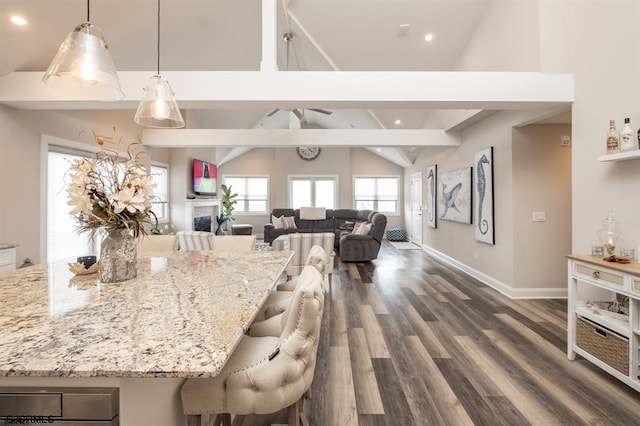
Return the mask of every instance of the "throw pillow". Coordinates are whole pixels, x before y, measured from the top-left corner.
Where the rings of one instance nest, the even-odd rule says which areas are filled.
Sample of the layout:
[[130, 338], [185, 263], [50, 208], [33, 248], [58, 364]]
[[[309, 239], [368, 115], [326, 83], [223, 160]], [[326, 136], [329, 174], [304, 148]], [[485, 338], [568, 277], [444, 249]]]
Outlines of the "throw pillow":
[[364, 235], [368, 235], [371, 229], [371, 223], [360, 222], [355, 224], [353, 232], [355, 234]]
[[284, 224], [282, 218], [283, 220], [284, 216], [280, 217], [277, 217], [272, 215], [271, 217], [272, 223], [273, 224], [275, 229], [282, 229], [284, 228]]
[[295, 217], [293, 216], [286, 217], [284, 216], [281, 218], [285, 229], [297, 229], [297, 227], [295, 221]]
[[353, 234], [358, 234], [359, 232], [359, 230], [363, 224], [363, 222], [358, 222], [354, 224], [352, 231]]

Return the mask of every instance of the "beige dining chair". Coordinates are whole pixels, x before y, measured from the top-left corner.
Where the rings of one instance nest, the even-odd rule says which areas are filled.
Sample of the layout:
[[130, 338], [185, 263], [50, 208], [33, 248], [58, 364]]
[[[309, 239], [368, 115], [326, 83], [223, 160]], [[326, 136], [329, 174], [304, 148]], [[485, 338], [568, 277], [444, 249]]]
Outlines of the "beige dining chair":
[[214, 235], [213, 233], [204, 231], [178, 231], [176, 234], [178, 238], [179, 250], [184, 251], [190, 251], [211, 250], [211, 236]]
[[183, 411], [187, 416], [189, 426], [202, 425], [202, 415], [216, 415], [215, 424], [231, 425], [231, 415], [269, 414], [288, 407], [288, 425], [298, 425], [304, 411], [301, 406], [302, 397], [309, 389], [313, 380], [324, 305], [323, 278], [315, 268], [309, 268], [310, 273], [301, 275], [300, 289], [291, 300], [291, 305], [280, 337], [252, 337], [245, 334], [219, 374], [211, 378], [191, 378], [186, 380], [181, 389], [181, 396]]
[[138, 240], [137, 244], [138, 254], [143, 255], [156, 255], [178, 250], [178, 239], [176, 235], [147, 235]]
[[223, 236], [215, 235], [210, 235], [211, 249], [215, 252], [248, 252], [255, 250], [256, 235], [227, 235]]

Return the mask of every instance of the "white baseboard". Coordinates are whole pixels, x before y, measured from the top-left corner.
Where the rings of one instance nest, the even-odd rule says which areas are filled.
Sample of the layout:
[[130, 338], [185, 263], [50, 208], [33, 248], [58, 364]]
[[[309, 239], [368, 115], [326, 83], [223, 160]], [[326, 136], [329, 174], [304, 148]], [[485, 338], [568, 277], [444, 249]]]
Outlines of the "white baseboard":
[[428, 246], [423, 244], [422, 248], [428, 253], [444, 263], [473, 277], [503, 294], [512, 299], [535, 299], [539, 298], [550, 299], [567, 298], [567, 287], [557, 288], [514, 288], [449, 256]]

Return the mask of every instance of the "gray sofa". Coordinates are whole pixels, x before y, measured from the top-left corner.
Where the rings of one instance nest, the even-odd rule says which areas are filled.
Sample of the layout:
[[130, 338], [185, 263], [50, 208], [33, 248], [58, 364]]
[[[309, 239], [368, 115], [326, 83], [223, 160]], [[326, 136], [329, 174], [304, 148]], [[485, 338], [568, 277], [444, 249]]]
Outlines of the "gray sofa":
[[[271, 243], [279, 236], [291, 233], [311, 233], [332, 232], [336, 235], [334, 244], [342, 261], [357, 262], [373, 260], [377, 257], [386, 227], [387, 219], [385, 215], [371, 210], [337, 209], [327, 209], [324, 220], [306, 220], [300, 219], [300, 213], [299, 209], [276, 208], [271, 212], [270, 223], [264, 225], [264, 242]], [[282, 217], [280, 216], [294, 217], [296, 229], [276, 229], [271, 221], [271, 216]], [[372, 226], [368, 235], [358, 235], [350, 233], [354, 224], [358, 222], [370, 222]]]

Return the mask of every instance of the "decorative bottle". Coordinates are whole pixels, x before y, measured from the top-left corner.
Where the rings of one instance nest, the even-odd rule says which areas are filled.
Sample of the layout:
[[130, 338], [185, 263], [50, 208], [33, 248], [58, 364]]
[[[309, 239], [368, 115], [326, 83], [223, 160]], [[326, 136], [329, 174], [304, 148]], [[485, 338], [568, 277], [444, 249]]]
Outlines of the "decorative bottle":
[[607, 154], [611, 154], [619, 152], [619, 136], [617, 130], [616, 132], [615, 120], [609, 120], [609, 131], [607, 134]]
[[629, 117], [624, 119], [625, 124], [623, 128], [620, 133], [619, 144], [620, 142], [620, 151], [623, 152], [629, 151], [637, 149], [635, 134], [634, 130], [630, 127], [630, 121]]

